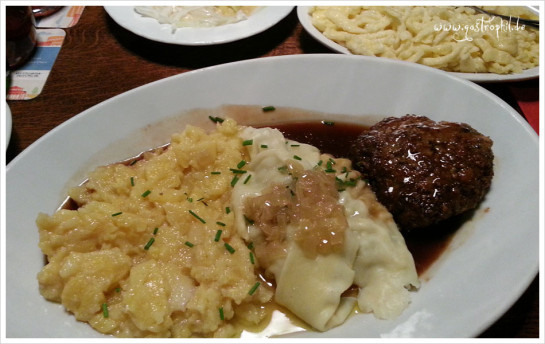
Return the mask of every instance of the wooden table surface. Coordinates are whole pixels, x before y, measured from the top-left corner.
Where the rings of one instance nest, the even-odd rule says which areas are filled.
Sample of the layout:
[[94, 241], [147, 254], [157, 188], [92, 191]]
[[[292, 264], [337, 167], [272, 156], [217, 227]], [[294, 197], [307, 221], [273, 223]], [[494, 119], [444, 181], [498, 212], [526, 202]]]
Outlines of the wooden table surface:
[[[31, 100], [8, 101], [13, 119], [13, 130], [6, 157], [7, 164], [32, 143], [58, 125], [92, 106], [123, 92], [156, 80], [192, 70], [228, 62], [270, 56], [309, 53], [328, 53], [332, 52], [311, 38], [302, 28], [294, 11], [280, 23], [265, 32], [240, 41], [217, 46], [189, 47], [164, 44], [144, 39], [120, 27], [107, 14], [102, 7], [86, 7], [80, 20], [74, 27], [65, 29], [66, 37], [53, 69], [41, 94]], [[489, 338], [539, 338], [539, 282], [537, 276], [524, 294], [500, 319], [480, 336]], [[537, 89], [538, 80], [515, 83], [484, 85], [520, 112], [510, 87]]]

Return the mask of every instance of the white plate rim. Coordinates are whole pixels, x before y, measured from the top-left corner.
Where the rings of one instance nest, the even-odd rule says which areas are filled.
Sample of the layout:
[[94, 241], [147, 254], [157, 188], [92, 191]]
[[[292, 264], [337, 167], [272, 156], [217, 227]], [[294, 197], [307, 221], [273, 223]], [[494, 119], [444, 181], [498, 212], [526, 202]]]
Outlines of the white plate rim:
[[194, 46], [203, 46], [227, 43], [246, 38], [262, 32], [270, 28], [282, 20], [293, 10], [294, 6], [266, 6], [259, 9], [246, 20], [231, 24], [210, 28], [180, 28], [173, 33], [171, 31], [170, 24], [161, 24], [152, 18], [146, 18], [142, 16], [134, 11], [134, 6], [104, 6], [105, 10], [112, 19], [119, 25], [137, 35], [154, 41], [171, 44]]
[[[376, 65], [401, 66], [421, 72], [429, 73], [438, 77], [450, 79], [474, 90], [480, 92], [500, 107], [504, 109], [529, 137], [530, 141], [537, 147], [537, 136], [530, 126], [522, 120], [518, 114], [503, 101], [479, 86], [453, 77], [445, 73], [423, 66], [397, 61], [379, 60], [370, 58], [336, 55], [305, 55], [285, 56], [236, 62], [186, 73], [154, 82], [134, 89], [90, 108], [69, 120], [42, 137], [30, 146], [7, 166], [6, 173], [8, 178], [13, 177], [15, 172], [10, 173], [35, 150], [54, 136], [65, 131], [71, 126], [76, 125], [91, 116], [102, 108], [107, 107], [126, 96], [134, 96], [152, 87], [159, 87], [163, 84], [175, 83], [183, 79], [199, 77], [203, 74], [226, 70], [234, 67], [239, 68], [244, 65], [259, 66], [292, 60], [310, 61], [324, 59], [330, 61], [331, 57], [338, 61]], [[525, 277], [517, 281], [513, 287], [514, 297], [498, 306], [493, 316], [489, 316], [484, 322], [471, 329], [469, 336], [475, 336], [494, 321], [515, 302], [533, 279], [538, 269], [539, 262], [532, 263], [524, 273]]]
[[6, 113], [5, 126], [6, 124], [5, 131], [5, 140], [6, 150], [9, 145], [11, 137], [12, 131], [12, 115], [11, 110], [8, 104], [6, 103], [5, 105], [6, 109]]
[[[487, 83], [498, 82], [506, 82], [530, 80], [539, 77], [540, 67], [538, 66], [525, 70], [521, 73], [517, 74], [510, 74], [504, 75], [492, 73], [473, 73], [447, 72], [458, 77], [475, 82]], [[300, 23], [308, 34], [323, 45], [336, 52], [348, 55], [355, 55], [343, 46], [327, 38], [321, 32], [315, 28], [310, 19], [308, 12], [314, 6], [297, 6], [296, 12]], [[531, 10], [537, 13], [537, 9], [531, 7], [527, 7]]]

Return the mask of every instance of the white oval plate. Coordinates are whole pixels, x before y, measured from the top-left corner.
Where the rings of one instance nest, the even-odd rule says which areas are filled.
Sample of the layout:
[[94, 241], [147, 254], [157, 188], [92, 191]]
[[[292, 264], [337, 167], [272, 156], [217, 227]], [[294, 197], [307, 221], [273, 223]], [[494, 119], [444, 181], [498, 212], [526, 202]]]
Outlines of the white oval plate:
[[[449, 73], [464, 79], [476, 82], [496, 82], [519, 81], [537, 78], [539, 75], [539, 67], [540, 66], [525, 70], [521, 73], [517, 74], [509, 74], [505, 75], [492, 73], [472, 73], [450, 72]], [[312, 24], [309, 12], [312, 6], [297, 6], [297, 12], [298, 18], [302, 26], [311, 36], [322, 44], [336, 52], [349, 55], [354, 55], [345, 47], [327, 38]], [[535, 9], [530, 7], [530, 9], [537, 12]]]
[[104, 6], [106, 11], [114, 21], [124, 28], [142, 37], [159, 42], [182, 45], [210, 45], [230, 42], [246, 38], [264, 31], [273, 26], [289, 14], [292, 10], [294, 6], [269, 6], [261, 8], [247, 19], [236, 23], [220, 26], [208, 28], [180, 28], [173, 32], [170, 24], [161, 24], [153, 18], [144, 17], [136, 12], [133, 6]]
[[[204, 116], [179, 115], [190, 109], [219, 107], [224, 104], [268, 105], [299, 108], [326, 113], [329, 120], [348, 120], [369, 124], [387, 116], [410, 114], [426, 115], [435, 120], [465, 122], [494, 140], [495, 174], [491, 190], [474, 218], [456, 234], [449, 250], [433, 266], [418, 292], [412, 294], [412, 303], [398, 319], [383, 322], [368, 314], [357, 314], [341, 326], [325, 333], [303, 332], [292, 336], [344, 337], [475, 337], [502, 315], [521, 295], [538, 272], [539, 250], [539, 155], [537, 135], [518, 113], [496, 96], [475, 84], [425, 66], [386, 59], [331, 54], [293, 55], [236, 62], [189, 72], [142, 86], [98, 104], [65, 122], [32, 144], [7, 166], [6, 247], [6, 337], [94, 337], [101, 336], [85, 324], [78, 322], [59, 305], [48, 302], [39, 294], [36, 276], [45, 263], [37, 245], [39, 240], [35, 219], [39, 212], [53, 213], [65, 196], [67, 188], [82, 181], [85, 173], [100, 165], [122, 160], [170, 140], [164, 129], [180, 132], [184, 127], [172, 125], [172, 118], [180, 117], [181, 122], [211, 122]], [[268, 112], [252, 120], [258, 123], [267, 119]]]

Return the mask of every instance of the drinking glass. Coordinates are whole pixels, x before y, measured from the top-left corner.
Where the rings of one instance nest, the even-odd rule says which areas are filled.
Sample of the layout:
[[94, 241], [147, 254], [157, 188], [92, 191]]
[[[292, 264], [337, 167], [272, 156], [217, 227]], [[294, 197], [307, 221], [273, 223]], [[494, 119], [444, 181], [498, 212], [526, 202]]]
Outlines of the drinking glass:
[[48, 16], [55, 13], [63, 7], [61, 6], [32, 6], [32, 10], [35, 17], [38, 18]]
[[14, 70], [20, 67], [30, 59], [36, 48], [37, 38], [35, 24], [35, 19], [30, 6], [6, 6], [6, 58], [8, 70]]

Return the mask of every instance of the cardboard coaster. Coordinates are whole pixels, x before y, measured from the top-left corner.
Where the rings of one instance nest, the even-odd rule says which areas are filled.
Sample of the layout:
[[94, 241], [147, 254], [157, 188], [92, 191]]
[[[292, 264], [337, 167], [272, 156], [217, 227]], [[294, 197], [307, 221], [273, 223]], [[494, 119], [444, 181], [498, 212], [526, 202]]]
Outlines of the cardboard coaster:
[[36, 28], [68, 28], [76, 25], [80, 18], [85, 7], [86, 6], [64, 6], [57, 12], [49, 16], [41, 18], [36, 18]]
[[7, 96], [7, 100], [26, 100], [35, 98], [40, 94], [45, 84], [59, 52], [65, 37], [65, 31], [61, 29], [37, 29], [37, 48], [31, 60], [19, 69], [12, 72], [10, 76], [10, 84]]

